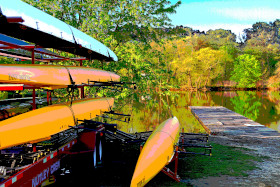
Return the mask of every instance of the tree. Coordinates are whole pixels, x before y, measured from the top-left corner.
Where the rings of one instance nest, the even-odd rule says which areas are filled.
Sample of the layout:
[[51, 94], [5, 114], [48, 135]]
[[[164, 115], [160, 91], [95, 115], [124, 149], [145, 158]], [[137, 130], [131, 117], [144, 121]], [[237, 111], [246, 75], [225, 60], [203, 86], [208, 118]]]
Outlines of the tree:
[[226, 44], [234, 43], [236, 40], [236, 35], [229, 30], [219, 29], [215, 29], [217, 30], [210, 30], [206, 32], [206, 38], [208, 39], [209, 43], [214, 49], [218, 49]]
[[243, 55], [238, 56], [234, 63], [234, 70], [230, 80], [232, 80], [236, 82], [238, 87], [247, 88], [251, 88], [256, 86], [257, 81], [261, 79], [262, 74], [260, 62], [258, 61], [254, 55], [247, 54], [243, 54]]
[[169, 57], [168, 59], [170, 63], [171, 67], [170, 68], [173, 72], [176, 79], [176, 83], [182, 86], [188, 85], [186, 86], [191, 87], [192, 87], [192, 76], [191, 72], [194, 68], [194, 62], [192, 57], [192, 53], [194, 50], [193, 46], [190, 43], [189, 37], [184, 38], [186, 39], [181, 39], [175, 40], [165, 44], [165, 49], [164, 55]]
[[224, 55], [224, 51], [222, 50], [216, 50], [212, 49], [210, 47], [204, 48], [203, 48], [198, 51], [194, 54], [194, 60], [198, 61], [196, 63], [195, 69], [196, 73], [199, 73], [200, 75], [197, 80], [200, 85], [201, 81], [204, 87], [209, 84], [211, 80], [212, 80], [218, 76], [223, 73], [223, 62], [222, 60]]
[[155, 38], [156, 34], [155, 29], [171, 26], [171, 20], [168, 18], [168, 14], [176, 13], [175, 9], [182, 3], [179, 1], [173, 5], [167, 0], [97, 0], [69, 0], [65, 1], [59, 0], [23, 0], [26, 2], [69, 24], [78, 29], [79, 29], [106, 44], [109, 44], [115, 46], [128, 41], [137, 39], [141, 41], [145, 41], [150, 38]]

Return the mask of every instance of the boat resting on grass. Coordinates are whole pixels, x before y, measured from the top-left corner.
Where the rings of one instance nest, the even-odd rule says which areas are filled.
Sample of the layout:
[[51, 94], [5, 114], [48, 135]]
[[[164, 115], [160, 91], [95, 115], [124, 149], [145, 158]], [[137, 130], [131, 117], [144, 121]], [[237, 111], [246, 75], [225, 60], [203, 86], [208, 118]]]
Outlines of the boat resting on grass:
[[142, 150], [138, 159], [134, 173], [131, 182], [131, 187], [136, 187], [143, 186], [146, 184], [164, 168], [172, 159], [174, 155], [175, 151], [175, 147], [179, 140], [180, 125], [178, 120], [175, 116], [161, 123], [154, 131], [147, 140]]
[[78, 124], [80, 122], [77, 120], [87, 120], [91, 119], [104, 112], [110, 110], [114, 103], [114, 98], [92, 98], [90, 99], [86, 99], [74, 101], [70, 107], [70, 103], [58, 104], [45, 107], [22, 114], [8, 119], [0, 122], [0, 150], [10, 147], [26, 143], [35, 143], [44, 140], [50, 139], [51, 135], [64, 131]]
[[[112, 72], [85, 67], [75, 66], [59, 66], [55, 65], [21, 64], [0, 64], [0, 83], [17, 84], [23, 84], [28, 85], [48, 88], [50, 89], [65, 88], [72, 84], [72, 80], [76, 85], [90, 84], [89, 81], [108, 82], [113, 81], [115, 82], [120, 81], [120, 76]], [[91, 84], [95, 83], [90, 83]]]

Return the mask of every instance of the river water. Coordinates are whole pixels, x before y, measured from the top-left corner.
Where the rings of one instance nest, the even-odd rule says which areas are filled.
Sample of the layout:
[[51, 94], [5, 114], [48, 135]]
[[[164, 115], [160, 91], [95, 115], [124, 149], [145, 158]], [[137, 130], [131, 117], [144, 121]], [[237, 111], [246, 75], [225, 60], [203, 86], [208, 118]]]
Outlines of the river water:
[[184, 132], [205, 133], [204, 129], [194, 117], [188, 108], [188, 106], [223, 106], [240, 114], [257, 122], [280, 132], [280, 92], [276, 91], [225, 91], [221, 92], [178, 92], [174, 93], [173, 99], [169, 96], [157, 96], [152, 99], [150, 98], [139, 100], [139, 102], [133, 101], [134, 102], [129, 102], [119, 110], [119, 112], [132, 114], [130, 123], [126, 123], [118, 122], [118, 127], [119, 129], [129, 133], [141, 132], [154, 130], [156, 126], [166, 119], [173, 115], [179, 119], [182, 129], [184, 128]]
[[[223, 106], [240, 114], [257, 122], [280, 132], [280, 92], [276, 91], [232, 91], [200, 92], [189, 92], [186, 91], [182, 92], [170, 92], [167, 94], [160, 93], [153, 97], [148, 96], [140, 98], [127, 98], [126, 100], [116, 101], [114, 110], [117, 112], [127, 114], [132, 114], [129, 122], [112, 121], [112, 123], [118, 124], [118, 129], [130, 133], [150, 131], [154, 130], [160, 123], [172, 116], [176, 116], [179, 120], [181, 127], [184, 132], [205, 133], [204, 129], [196, 119], [188, 108], [188, 106]], [[0, 100], [5, 98], [3, 96]]]

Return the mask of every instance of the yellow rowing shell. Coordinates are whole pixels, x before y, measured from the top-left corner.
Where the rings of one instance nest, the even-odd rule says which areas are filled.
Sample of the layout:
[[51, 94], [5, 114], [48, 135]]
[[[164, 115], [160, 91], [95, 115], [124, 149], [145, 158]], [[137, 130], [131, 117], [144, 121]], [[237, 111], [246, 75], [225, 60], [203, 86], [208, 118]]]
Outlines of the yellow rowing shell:
[[115, 81], [120, 81], [120, 76], [112, 72], [105, 71], [92, 68], [83, 67], [77, 66], [63, 66], [49, 65], [27, 64], [0, 64], [0, 83], [20, 84], [24, 84], [33, 86], [46, 87], [51, 89], [58, 88], [65, 88], [69, 85], [71, 85], [70, 74], [72, 78], [76, 85], [88, 84], [88, 81], [98, 81], [102, 82]]
[[99, 115], [103, 112], [108, 111], [113, 106], [114, 102], [114, 98], [95, 98], [91, 99], [86, 99], [75, 101], [73, 102], [71, 108], [69, 103], [53, 105], [42, 108], [19, 115], [5, 120], [0, 122], [0, 150], [6, 148], [26, 143], [33, 142], [37, 142], [41, 140], [48, 139], [52, 135], [58, 133], [76, 125], [74, 120], [80, 120], [91, 119]]
[[131, 182], [131, 187], [136, 187], [143, 186], [146, 184], [164, 168], [172, 159], [174, 155], [175, 147], [179, 140], [179, 136], [180, 126], [178, 119], [174, 117], [165, 121], [159, 125], [156, 129], [150, 136], [146, 142], [142, 150], [138, 159], [134, 173]]

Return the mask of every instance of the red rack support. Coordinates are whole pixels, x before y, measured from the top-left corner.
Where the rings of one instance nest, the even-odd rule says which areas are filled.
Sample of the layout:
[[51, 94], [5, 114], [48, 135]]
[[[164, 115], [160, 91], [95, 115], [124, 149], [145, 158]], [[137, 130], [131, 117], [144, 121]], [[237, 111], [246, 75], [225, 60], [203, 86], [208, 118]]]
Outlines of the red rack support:
[[0, 91], [10, 91], [23, 90], [24, 89], [24, 85], [22, 84], [0, 84]]
[[162, 169], [162, 172], [174, 180], [178, 182], [180, 182], [180, 178], [177, 172], [178, 170], [178, 161], [179, 155], [178, 150], [178, 146], [176, 146], [176, 150], [174, 155], [171, 161], [172, 163], [174, 160], [175, 164], [174, 171], [171, 171], [169, 168], [165, 167]]
[[36, 93], [35, 89], [33, 89], [32, 100], [33, 100], [32, 107], [33, 105], [33, 110], [37, 109], [36, 108], [36, 103], [35, 96], [36, 98]]
[[49, 91], [47, 91], [47, 103], [48, 105], [52, 104], [51, 92]]
[[84, 98], [85, 98], [84, 90], [84, 86], [83, 86], [79, 89], [81, 90], [80, 95], [81, 93], [81, 99]]
[[8, 23], [16, 23], [23, 22], [25, 21], [21, 18], [23, 17], [8, 17], [6, 18]]

